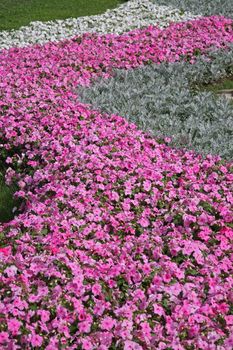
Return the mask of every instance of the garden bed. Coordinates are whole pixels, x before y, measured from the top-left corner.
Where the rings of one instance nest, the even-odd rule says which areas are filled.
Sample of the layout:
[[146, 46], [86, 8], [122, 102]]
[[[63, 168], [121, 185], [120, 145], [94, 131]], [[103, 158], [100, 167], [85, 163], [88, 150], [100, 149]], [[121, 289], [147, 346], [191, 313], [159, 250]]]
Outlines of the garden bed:
[[[181, 20], [188, 12], [159, 6], [160, 17], [155, 13], [159, 25], [137, 26], [132, 31], [133, 15], [128, 23], [123, 21], [126, 32], [119, 35], [119, 19], [109, 26], [114, 34], [82, 33], [70, 38], [72, 31], [61, 35], [50, 36], [39, 27], [41, 45], [36, 45], [32, 37], [19, 39], [21, 31], [5, 33], [0, 52], [0, 113], [1, 153], [6, 165], [5, 182], [18, 185], [16, 196], [24, 202], [24, 209], [9, 222], [1, 224], [0, 259], [0, 285], [1, 291], [0, 314], [0, 349], [83, 350], [211, 350], [229, 350], [233, 345], [232, 252], [232, 196], [233, 166], [230, 156], [230, 144], [224, 153], [223, 143], [217, 146], [200, 132], [197, 138], [197, 145], [211, 149], [211, 154], [203, 155], [189, 147], [173, 147], [169, 135], [155, 138], [146, 126], [130, 122], [127, 115], [119, 115], [118, 111], [105, 112], [81, 102], [78, 87], [90, 88], [100, 79], [111, 82], [118, 76], [128, 85], [127, 76], [142, 69], [143, 79], [159, 73], [165, 85], [172, 90], [177, 79], [170, 85], [170, 72], [174, 70], [187, 76], [186, 87], [204, 62], [212, 62], [214, 54], [221, 57], [224, 63], [222, 69], [228, 67], [233, 40], [233, 20], [222, 16], [194, 17]], [[186, 98], [188, 110], [175, 113], [194, 139], [189, 101], [191, 94]], [[225, 144], [228, 140], [226, 124], [231, 122], [230, 107], [223, 103], [221, 112], [225, 122], [222, 129]], [[136, 1], [122, 7], [120, 13], [131, 6], [144, 8], [143, 1]], [[212, 133], [216, 124], [215, 112], [206, 123]], [[138, 94], [140, 85], [137, 79], [129, 94]], [[98, 16], [96, 26], [101, 33], [106, 31], [106, 27], [102, 28]], [[198, 76], [203, 76], [212, 64], [208, 63]], [[151, 3], [146, 2], [146, 12]], [[227, 160], [219, 157], [222, 152]], [[216, 140], [219, 131], [215, 131]]]

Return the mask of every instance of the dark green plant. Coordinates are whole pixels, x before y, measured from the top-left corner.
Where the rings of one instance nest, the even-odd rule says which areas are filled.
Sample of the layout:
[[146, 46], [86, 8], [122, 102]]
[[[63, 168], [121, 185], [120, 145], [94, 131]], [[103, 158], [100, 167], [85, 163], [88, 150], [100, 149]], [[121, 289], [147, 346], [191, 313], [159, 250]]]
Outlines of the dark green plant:
[[14, 216], [18, 209], [20, 204], [20, 201], [14, 197], [14, 194], [17, 189], [16, 185], [8, 186], [6, 184], [4, 179], [4, 175], [1, 171], [0, 176], [0, 222], [7, 222], [11, 220]]

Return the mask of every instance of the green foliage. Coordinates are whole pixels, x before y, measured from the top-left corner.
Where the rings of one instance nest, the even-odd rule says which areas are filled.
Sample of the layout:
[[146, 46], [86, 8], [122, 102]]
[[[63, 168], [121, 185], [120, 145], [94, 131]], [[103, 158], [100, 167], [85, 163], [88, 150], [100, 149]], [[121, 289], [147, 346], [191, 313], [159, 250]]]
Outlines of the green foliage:
[[13, 209], [18, 207], [20, 201], [15, 198], [14, 197], [14, 193], [16, 190], [16, 186], [8, 186], [5, 184], [4, 177], [3, 173], [0, 173], [0, 222], [7, 222], [11, 220], [14, 216]]

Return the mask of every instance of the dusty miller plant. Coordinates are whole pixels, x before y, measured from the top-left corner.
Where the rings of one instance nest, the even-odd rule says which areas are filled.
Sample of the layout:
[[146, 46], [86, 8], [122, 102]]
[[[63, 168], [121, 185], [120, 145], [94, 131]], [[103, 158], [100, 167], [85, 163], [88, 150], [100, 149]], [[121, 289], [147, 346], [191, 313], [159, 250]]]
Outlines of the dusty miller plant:
[[223, 15], [227, 17], [233, 17], [233, 5], [231, 0], [151, 0], [153, 4], [160, 5], [173, 6], [185, 11], [187, 10], [195, 14], [201, 14], [206, 16], [213, 15]]
[[218, 97], [211, 92], [200, 89], [197, 87], [233, 74], [233, 45], [226, 51], [217, 51], [212, 53], [208, 59], [199, 56], [196, 63], [192, 65], [187, 62], [182, 62], [171, 64], [163, 63], [159, 65], [155, 64], [128, 71], [122, 70], [115, 71], [113, 79], [102, 79], [95, 83], [89, 88], [78, 88], [78, 94], [82, 101], [89, 104], [96, 109], [109, 113], [114, 113], [126, 117], [129, 121], [134, 122], [142, 129], [149, 132], [158, 137], [167, 136], [172, 136], [172, 145], [195, 150], [204, 154], [217, 154], [227, 159], [231, 159], [233, 155], [233, 106], [225, 97]]

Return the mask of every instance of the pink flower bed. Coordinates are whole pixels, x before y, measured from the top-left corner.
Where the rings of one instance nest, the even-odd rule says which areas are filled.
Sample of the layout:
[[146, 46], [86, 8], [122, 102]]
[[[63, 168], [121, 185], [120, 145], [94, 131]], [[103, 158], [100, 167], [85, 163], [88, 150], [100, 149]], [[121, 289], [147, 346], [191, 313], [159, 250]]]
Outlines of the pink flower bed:
[[187, 23], [173, 24], [163, 31], [152, 27], [120, 36], [108, 35], [102, 36], [88, 35], [60, 43], [1, 52], [0, 80], [1, 112], [0, 128], [2, 145], [7, 151], [7, 181], [17, 181], [20, 188], [17, 194], [25, 200], [26, 207], [23, 213], [0, 229], [5, 234], [1, 241], [0, 256], [1, 266], [0, 349], [97, 349], [101, 350], [114, 349], [134, 350], [151, 349], [204, 349], [231, 349], [233, 345], [232, 240], [232, 164], [225, 164], [217, 157], [209, 156], [205, 159], [191, 152], [171, 149], [167, 144], [161, 144], [118, 116], [107, 116], [91, 110], [78, 102], [74, 90], [77, 84], [87, 84], [98, 75], [110, 76], [113, 67], [130, 68], [149, 62], [174, 61], [184, 58], [194, 61], [197, 54], [204, 53], [215, 47], [223, 47], [233, 41], [232, 20], [212, 16]]

